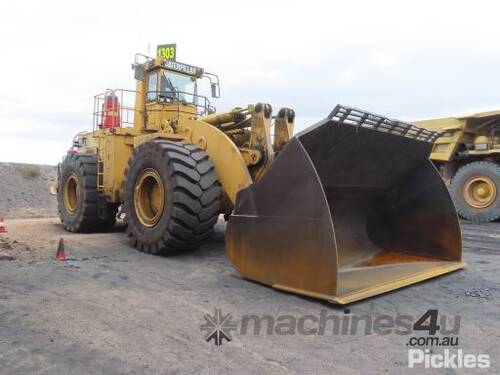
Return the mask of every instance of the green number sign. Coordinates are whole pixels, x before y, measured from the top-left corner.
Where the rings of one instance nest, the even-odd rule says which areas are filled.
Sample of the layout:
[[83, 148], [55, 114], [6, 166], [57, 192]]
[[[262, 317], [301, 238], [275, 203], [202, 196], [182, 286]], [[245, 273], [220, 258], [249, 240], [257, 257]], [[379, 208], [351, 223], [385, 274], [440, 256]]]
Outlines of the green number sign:
[[176, 44], [165, 44], [163, 45], [158, 45], [157, 48], [157, 56], [160, 58], [168, 60], [175, 61], [176, 59]]

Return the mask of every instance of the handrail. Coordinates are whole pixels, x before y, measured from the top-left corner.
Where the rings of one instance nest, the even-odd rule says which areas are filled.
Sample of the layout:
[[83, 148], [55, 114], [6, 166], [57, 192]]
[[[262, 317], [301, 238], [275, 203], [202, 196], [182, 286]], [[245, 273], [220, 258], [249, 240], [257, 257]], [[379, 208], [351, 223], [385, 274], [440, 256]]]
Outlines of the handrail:
[[[109, 111], [104, 109], [106, 97], [113, 95], [118, 98], [119, 106], [120, 127], [133, 127], [135, 114], [135, 98], [138, 92], [134, 90], [124, 89], [108, 89], [94, 96], [93, 115], [93, 131], [101, 128], [104, 121], [104, 116]], [[172, 104], [187, 104], [195, 106], [196, 110], [196, 116], [201, 117], [213, 112], [215, 110], [206, 96], [176, 90], [174, 91], [149, 91], [145, 93], [146, 101], [150, 94], [154, 94], [154, 100], [149, 102], [168, 103], [168, 100], [161, 101], [162, 94], [166, 99], [169, 94], [172, 98]], [[175, 110], [167, 109], [154, 110], [145, 108], [145, 112], [167, 112], [190, 113], [190, 111]], [[192, 101], [182, 100], [180, 96], [192, 97]]]

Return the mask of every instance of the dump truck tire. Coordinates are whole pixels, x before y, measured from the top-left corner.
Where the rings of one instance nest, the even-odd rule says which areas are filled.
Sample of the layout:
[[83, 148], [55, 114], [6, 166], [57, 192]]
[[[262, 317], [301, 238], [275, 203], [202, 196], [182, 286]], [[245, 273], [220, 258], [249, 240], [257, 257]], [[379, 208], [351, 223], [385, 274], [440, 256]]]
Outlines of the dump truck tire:
[[143, 252], [155, 254], [172, 254], [199, 246], [201, 242], [210, 236], [217, 221], [221, 208], [221, 188], [213, 165], [206, 152], [191, 144], [164, 140], [154, 140], [145, 143], [137, 148], [129, 159], [125, 182], [125, 200], [124, 205], [127, 216], [127, 231], [132, 245]]
[[467, 220], [479, 223], [491, 222], [500, 218], [500, 165], [496, 163], [487, 161], [480, 161], [467, 164], [459, 169], [454, 176], [451, 182], [451, 192], [457, 211], [461, 217]]
[[95, 154], [68, 154], [65, 159], [60, 165], [58, 180], [58, 207], [60, 219], [67, 231], [74, 232], [85, 232], [100, 231], [108, 229], [115, 224], [113, 209], [114, 205], [108, 205], [108, 217], [105, 219], [99, 219], [97, 211], [97, 203], [98, 195], [96, 183], [97, 183], [97, 162]]

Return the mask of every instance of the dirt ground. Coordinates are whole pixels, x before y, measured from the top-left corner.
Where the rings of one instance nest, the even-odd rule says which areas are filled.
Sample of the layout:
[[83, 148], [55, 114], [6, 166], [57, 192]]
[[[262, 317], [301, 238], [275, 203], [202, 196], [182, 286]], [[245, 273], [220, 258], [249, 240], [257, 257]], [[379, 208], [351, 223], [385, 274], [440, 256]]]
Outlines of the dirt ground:
[[[282, 292], [242, 279], [226, 258], [224, 247], [224, 221], [219, 221], [213, 239], [196, 251], [173, 257], [160, 257], [143, 254], [130, 247], [122, 228], [118, 227], [113, 233], [73, 234], [64, 232], [58, 219], [7, 220], [8, 233], [0, 234], [0, 373], [77, 374], [198, 373], [248, 373], [259, 374], [304, 373], [313, 374], [342, 373], [388, 373], [399, 374], [408, 372], [408, 335], [364, 333], [311, 335], [243, 334], [237, 329], [232, 332], [232, 340], [219, 347], [205, 340], [200, 326], [205, 323], [204, 315], [219, 309], [225, 314], [230, 313], [237, 326], [245, 314], [280, 316], [286, 314], [296, 317], [321, 314], [378, 316], [404, 314], [418, 318], [429, 309], [439, 309], [439, 315], [460, 316], [459, 347], [465, 353], [487, 353], [491, 359], [490, 369], [471, 369], [468, 373], [500, 373], [500, 223], [481, 225], [463, 224], [464, 256], [469, 265], [467, 269], [350, 305], [348, 312], [342, 307]], [[53, 258], [60, 237], [65, 239], [67, 261], [61, 263]], [[439, 373], [465, 372], [451, 369]], [[432, 352], [442, 352], [441, 348], [433, 347]]]
[[35, 218], [57, 216], [57, 202], [54, 196], [49, 195], [48, 187], [49, 181], [56, 178], [57, 172], [57, 166], [24, 164], [18, 163], [6, 163], [0, 162], [0, 215], [6, 219], [19, 218]]

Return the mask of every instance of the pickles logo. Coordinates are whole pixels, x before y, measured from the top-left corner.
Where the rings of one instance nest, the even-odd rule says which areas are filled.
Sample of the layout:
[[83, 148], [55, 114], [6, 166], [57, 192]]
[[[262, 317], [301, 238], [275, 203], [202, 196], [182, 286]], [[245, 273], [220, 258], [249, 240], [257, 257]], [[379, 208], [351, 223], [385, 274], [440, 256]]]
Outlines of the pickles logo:
[[478, 354], [464, 353], [462, 349], [455, 351], [448, 349], [444, 349], [443, 353], [432, 353], [430, 349], [410, 349], [408, 353], [408, 367], [411, 368], [421, 367], [428, 368], [451, 368], [455, 369], [470, 368], [489, 368], [491, 363], [489, 354]]
[[221, 346], [224, 339], [229, 343], [232, 339], [230, 332], [237, 329], [237, 325], [232, 320], [231, 314], [223, 315], [221, 309], [215, 309], [215, 312], [213, 316], [209, 314], [204, 314], [205, 323], [200, 326], [201, 330], [206, 332], [204, 339], [208, 342], [212, 339], [217, 347]]

